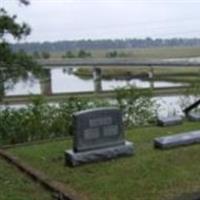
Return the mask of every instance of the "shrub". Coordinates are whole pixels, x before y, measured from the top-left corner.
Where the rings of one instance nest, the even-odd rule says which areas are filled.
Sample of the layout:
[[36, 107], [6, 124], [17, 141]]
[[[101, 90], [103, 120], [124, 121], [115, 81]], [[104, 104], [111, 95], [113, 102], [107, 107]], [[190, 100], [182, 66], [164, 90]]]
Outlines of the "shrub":
[[36, 140], [48, 138], [52, 138], [60, 136], [67, 136], [69, 133], [71, 125], [71, 117], [72, 113], [87, 108], [86, 100], [82, 100], [77, 98], [72, 98], [65, 102], [59, 105], [50, 105], [46, 102], [45, 102], [43, 98], [37, 98], [33, 100], [32, 104], [25, 108], [15, 109], [7, 108], [0, 111], [0, 134], [1, 132], [0, 139], [5, 143], [16, 143]]
[[46, 102], [43, 97], [37, 98], [32, 99], [32, 104], [27, 106], [28, 107], [18, 109], [8, 108], [0, 110], [0, 143], [8, 144], [19, 143], [30, 141], [60, 137], [67, 136], [72, 134], [72, 114], [75, 112], [86, 109], [107, 106], [116, 106], [120, 108], [123, 114], [123, 118], [124, 122], [127, 127], [138, 125], [144, 125], [150, 123], [154, 117], [152, 95], [151, 90], [147, 89], [142, 91], [134, 87], [129, 86], [125, 87], [116, 89], [116, 95], [117, 103], [114, 103], [114, 101], [109, 100], [77, 98], [77, 97], [70, 98], [63, 102], [55, 105], [51, 105]]
[[127, 87], [118, 88], [115, 90], [116, 92], [117, 105], [123, 113], [124, 118], [124, 122], [127, 127], [142, 125], [146, 125], [154, 121], [155, 117], [154, 101], [152, 99], [152, 90], [150, 89], [143, 89], [141, 92], [141, 89], [135, 87], [130, 85], [125, 86]]
[[49, 59], [51, 56], [49, 52], [42, 52], [41, 54], [42, 58], [47, 59]]

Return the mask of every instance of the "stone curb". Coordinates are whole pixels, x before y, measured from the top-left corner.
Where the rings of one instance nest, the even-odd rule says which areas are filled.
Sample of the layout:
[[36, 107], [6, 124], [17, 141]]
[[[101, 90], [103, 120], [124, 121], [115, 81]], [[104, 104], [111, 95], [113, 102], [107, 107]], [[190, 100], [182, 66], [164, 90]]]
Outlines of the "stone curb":
[[8, 144], [0, 146], [0, 149], [8, 149], [12, 148], [23, 147], [35, 145], [38, 145], [47, 143], [59, 141], [66, 140], [70, 139], [70, 136], [65, 136], [67, 137], [59, 137], [50, 139], [38, 140], [33, 141], [29, 142], [18, 143], [14, 144]]
[[83, 199], [87, 200], [84, 198], [80, 198], [80, 197], [76, 192], [71, 190], [72, 189], [67, 189], [65, 185], [59, 182], [53, 180], [43, 173], [33, 168], [20, 160], [15, 156], [14, 156], [2, 149], [0, 149], [0, 157], [1, 157], [8, 161], [12, 164], [14, 165], [24, 173], [26, 174], [33, 179], [37, 181], [43, 186], [47, 189], [54, 193], [57, 199], [60, 200], [79, 200]]

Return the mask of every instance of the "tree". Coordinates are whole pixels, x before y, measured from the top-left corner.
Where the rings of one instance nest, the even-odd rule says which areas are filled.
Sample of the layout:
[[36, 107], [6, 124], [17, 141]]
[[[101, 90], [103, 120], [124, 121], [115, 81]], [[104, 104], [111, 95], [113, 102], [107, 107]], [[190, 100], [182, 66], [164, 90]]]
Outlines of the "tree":
[[[10, 16], [4, 8], [0, 8], [0, 85], [1, 91], [3, 87], [2, 86], [5, 81], [9, 79], [12, 83], [16, 82], [20, 77], [25, 78], [29, 77], [28, 76], [28, 72], [32, 72], [34, 74], [38, 74], [36, 73], [40, 70], [40, 66], [33, 60], [31, 56], [27, 55], [25, 52], [21, 51], [17, 52], [13, 52], [7, 40], [6, 41], [7, 36], [11, 36], [14, 40], [19, 40], [26, 36], [30, 34], [31, 30], [29, 26], [25, 23], [21, 23], [21, 24], [17, 22], [17, 17], [16, 15], [12, 16]], [[27, 0], [18, 0], [21, 4], [25, 5], [29, 5], [29, 1]], [[4, 92], [0, 91], [0, 100], [3, 93]]]
[[87, 52], [81, 49], [80, 51], [79, 49], [78, 56], [80, 58], [82, 58], [91, 57], [91, 53], [89, 52]]
[[50, 57], [50, 53], [45, 51], [44, 50], [41, 54], [42, 58], [47, 59], [51, 58]]
[[111, 58], [117, 57], [118, 56], [118, 52], [116, 51], [113, 51], [106, 53], [106, 57]]
[[67, 51], [63, 56], [63, 58], [75, 58], [75, 56], [71, 51]]

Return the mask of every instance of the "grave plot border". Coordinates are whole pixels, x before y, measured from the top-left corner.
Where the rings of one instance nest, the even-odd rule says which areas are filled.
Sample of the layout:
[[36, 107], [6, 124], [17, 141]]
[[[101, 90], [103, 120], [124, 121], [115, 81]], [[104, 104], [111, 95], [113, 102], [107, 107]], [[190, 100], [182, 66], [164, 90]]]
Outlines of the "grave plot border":
[[35, 169], [29, 165], [22, 161], [17, 157], [9, 153], [5, 150], [4, 149], [0, 149], [0, 157], [4, 159], [16, 167], [21, 171], [31, 178], [31, 179], [40, 183], [44, 188], [48, 190], [59, 200], [84, 200], [84, 198], [79, 196], [77, 192], [76, 191], [72, 191], [72, 189], [67, 188], [67, 186], [60, 182], [56, 181], [49, 177], [47, 175], [40, 171]]

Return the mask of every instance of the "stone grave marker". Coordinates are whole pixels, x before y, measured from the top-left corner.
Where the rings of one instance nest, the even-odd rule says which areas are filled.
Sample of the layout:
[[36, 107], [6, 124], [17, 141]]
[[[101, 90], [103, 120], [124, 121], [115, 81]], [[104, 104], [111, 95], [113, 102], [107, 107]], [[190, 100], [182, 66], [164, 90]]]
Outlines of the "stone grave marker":
[[124, 137], [122, 119], [122, 115], [119, 109], [115, 108], [108, 108], [103, 108], [91, 109], [75, 113], [74, 112], [73, 119], [73, 149], [65, 151], [65, 156], [66, 162], [74, 166], [85, 163], [109, 159], [124, 155], [133, 155], [133, 145], [131, 142], [125, 141]]
[[196, 101], [195, 102], [184, 109], [183, 111], [186, 115], [187, 118], [192, 121], [200, 121], [200, 112], [195, 112], [194, 110], [196, 107], [197, 109], [200, 104], [200, 99]]
[[182, 124], [183, 120], [184, 119], [180, 116], [173, 116], [169, 117], [158, 117], [157, 120], [157, 124], [160, 126], [170, 126]]
[[182, 133], [174, 135], [161, 137], [159, 138], [155, 138], [154, 141], [154, 146], [157, 148], [163, 149], [167, 149], [180, 146], [193, 144], [198, 143], [200, 143], [200, 130], [196, 130], [198, 131], [194, 131]]
[[187, 114], [188, 119], [191, 121], [200, 121], [200, 113], [190, 112]]

